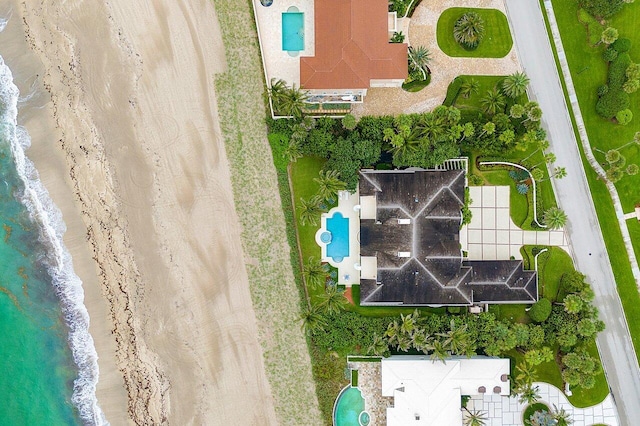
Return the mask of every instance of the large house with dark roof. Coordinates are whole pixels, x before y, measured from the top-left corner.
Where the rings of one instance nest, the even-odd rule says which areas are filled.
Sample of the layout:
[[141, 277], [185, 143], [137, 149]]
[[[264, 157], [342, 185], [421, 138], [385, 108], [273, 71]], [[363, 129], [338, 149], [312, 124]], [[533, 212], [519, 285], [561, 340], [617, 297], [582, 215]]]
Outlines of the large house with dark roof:
[[524, 270], [522, 260], [466, 260], [463, 256], [459, 240], [466, 181], [464, 170], [404, 170], [384, 171], [362, 170], [359, 186], [360, 232], [360, 304], [365, 305], [406, 305], [410, 306], [467, 305], [486, 303], [534, 303], [537, 299], [537, 275], [535, 271]]

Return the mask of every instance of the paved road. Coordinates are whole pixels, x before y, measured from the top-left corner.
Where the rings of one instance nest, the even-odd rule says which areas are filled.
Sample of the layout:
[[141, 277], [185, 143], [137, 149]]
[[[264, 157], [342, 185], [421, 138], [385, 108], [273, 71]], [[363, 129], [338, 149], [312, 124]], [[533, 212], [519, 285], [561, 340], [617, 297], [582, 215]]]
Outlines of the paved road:
[[569, 239], [572, 245], [577, 269], [587, 274], [596, 294], [595, 302], [607, 327], [598, 339], [598, 344], [612, 392], [616, 401], [622, 425], [638, 424], [640, 417], [640, 372], [628, 331], [622, 307], [617, 293], [612, 271], [585, 176], [576, 141], [571, 124], [540, 8], [538, 1], [504, 0], [521, 63], [531, 80], [530, 96], [538, 101], [544, 113], [543, 121], [548, 133], [552, 150], [557, 156], [556, 166], [567, 167], [568, 178], [553, 182], [560, 207], [568, 214], [569, 222], [567, 229]]

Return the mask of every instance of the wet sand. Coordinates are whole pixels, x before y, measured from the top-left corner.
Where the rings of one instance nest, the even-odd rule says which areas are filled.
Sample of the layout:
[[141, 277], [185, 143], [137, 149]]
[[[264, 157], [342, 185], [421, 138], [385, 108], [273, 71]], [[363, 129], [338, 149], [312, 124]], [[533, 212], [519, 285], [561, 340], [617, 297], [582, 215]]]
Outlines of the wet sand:
[[[116, 0], [107, 4], [77, 0], [47, 3], [10, 1], [13, 10], [10, 29], [16, 48], [12, 59], [7, 58], [23, 94], [35, 79], [34, 91], [42, 93], [21, 116], [33, 139], [29, 153], [55, 203], [62, 211], [68, 230], [64, 241], [73, 255], [75, 270], [84, 283], [92, 333], [99, 356], [100, 377], [97, 393], [99, 403], [111, 424], [220, 424], [277, 424], [270, 386], [266, 378], [240, 240], [241, 231], [232, 196], [229, 167], [220, 133], [213, 82], [213, 74], [226, 70], [225, 58], [215, 11], [210, 1], [157, 1], [146, 3]], [[19, 54], [30, 48], [30, 55]]]

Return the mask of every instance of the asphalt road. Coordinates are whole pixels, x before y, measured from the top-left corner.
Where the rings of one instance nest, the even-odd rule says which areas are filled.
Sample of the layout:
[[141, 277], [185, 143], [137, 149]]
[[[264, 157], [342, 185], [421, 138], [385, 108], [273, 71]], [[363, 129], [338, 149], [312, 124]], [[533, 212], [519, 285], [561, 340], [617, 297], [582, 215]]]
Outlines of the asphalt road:
[[[569, 220], [566, 230], [574, 252], [573, 256], [577, 269], [587, 275], [596, 295], [595, 303], [599, 310], [601, 318], [606, 324], [606, 330], [599, 335], [598, 344], [611, 390], [614, 396], [622, 425], [634, 425], [640, 423], [640, 372], [617, 291], [611, 266], [593, 204], [564, 97], [538, 1], [505, 0], [508, 16], [521, 63], [530, 79], [529, 95], [539, 103], [544, 113], [543, 124], [547, 130], [551, 148], [557, 158], [555, 166], [566, 167], [568, 177], [553, 182], [557, 199], [561, 208], [567, 213]], [[611, 254], [615, 256], [627, 256], [626, 252]]]

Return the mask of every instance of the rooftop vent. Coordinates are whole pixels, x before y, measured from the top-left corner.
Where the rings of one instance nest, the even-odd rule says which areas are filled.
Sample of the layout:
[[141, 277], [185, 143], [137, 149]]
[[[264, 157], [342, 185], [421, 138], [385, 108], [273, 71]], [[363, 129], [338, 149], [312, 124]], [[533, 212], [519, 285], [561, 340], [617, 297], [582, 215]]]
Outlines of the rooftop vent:
[[507, 382], [508, 380], [508, 376], [507, 374], [503, 374], [502, 376], [501, 374], [501, 381], [503, 382]]
[[487, 393], [486, 392], [486, 387], [484, 386], [480, 386], [478, 389], [478, 393], [481, 394]]
[[493, 389], [493, 393], [496, 394], [500, 394], [501, 390], [501, 387], [499, 386], [495, 386]]

